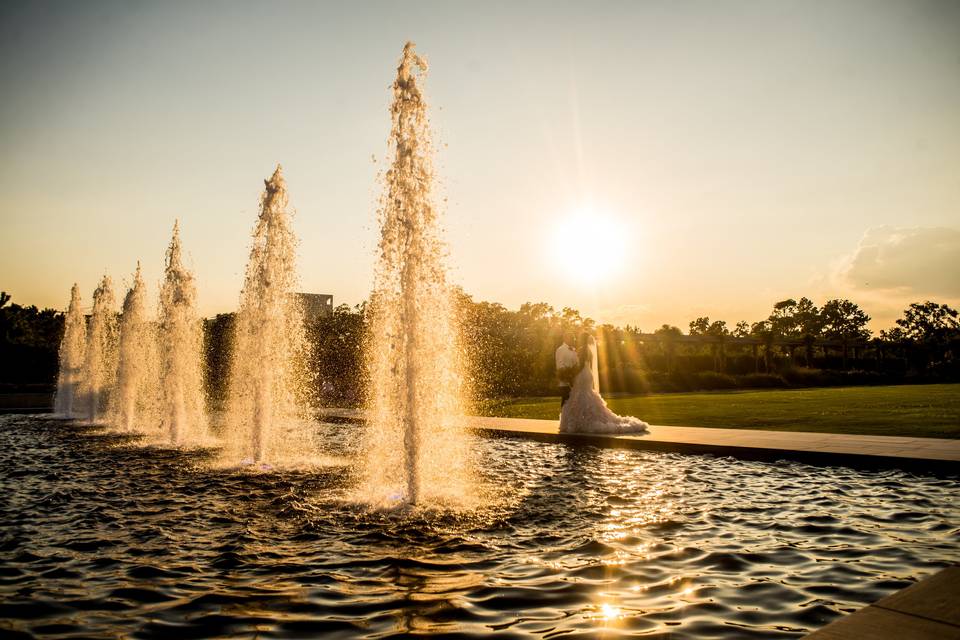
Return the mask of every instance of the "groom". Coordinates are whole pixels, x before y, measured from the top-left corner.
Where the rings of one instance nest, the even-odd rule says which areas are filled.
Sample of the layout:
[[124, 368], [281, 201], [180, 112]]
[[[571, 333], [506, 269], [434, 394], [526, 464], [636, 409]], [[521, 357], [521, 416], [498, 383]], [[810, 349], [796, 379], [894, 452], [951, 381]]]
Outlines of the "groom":
[[558, 348], [555, 353], [555, 358], [557, 374], [559, 381], [559, 388], [561, 399], [561, 409], [570, 396], [571, 384], [577, 372], [579, 365], [579, 360], [575, 347], [574, 349], [575, 338], [572, 332], [568, 331], [563, 334], [563, 342]]

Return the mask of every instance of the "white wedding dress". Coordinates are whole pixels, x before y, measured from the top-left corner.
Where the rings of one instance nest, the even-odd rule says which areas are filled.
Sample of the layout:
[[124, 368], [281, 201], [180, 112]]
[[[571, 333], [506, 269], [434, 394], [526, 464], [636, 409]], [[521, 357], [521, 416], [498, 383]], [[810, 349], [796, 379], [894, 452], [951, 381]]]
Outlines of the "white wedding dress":
[[560, 424], [560, 433], [582, 433], [633, 434], [647, 432], [649, 425], [640, 419], [629, 416], [619, 416], [610, 410], [599, 392], [599, 380], [596, 341], [590, 336], [588, 344], [588, 355], [590, 362], [586, 362], [572, 383], [570, 394], [561, 411]]

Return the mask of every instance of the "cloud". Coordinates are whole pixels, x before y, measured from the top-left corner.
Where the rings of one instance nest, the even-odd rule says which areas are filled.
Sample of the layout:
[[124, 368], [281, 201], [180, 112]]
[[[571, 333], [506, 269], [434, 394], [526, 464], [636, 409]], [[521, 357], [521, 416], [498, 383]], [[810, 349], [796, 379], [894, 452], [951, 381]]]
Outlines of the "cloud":
[[955, 298], [960, 296], [960, 230], [946, 227], [925, 227], [903, 228], [884, 226], [867, 230], [854, 253], [840, 264], [840, 280], [849, 287], [858, 291], [883, 291], [905, 295]]

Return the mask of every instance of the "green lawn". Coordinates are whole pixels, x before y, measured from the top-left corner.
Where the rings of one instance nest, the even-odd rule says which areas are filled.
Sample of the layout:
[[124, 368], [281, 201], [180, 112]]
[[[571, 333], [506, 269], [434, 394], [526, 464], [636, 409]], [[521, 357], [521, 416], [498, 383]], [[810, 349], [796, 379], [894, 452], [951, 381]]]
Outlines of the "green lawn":
[[[705, 427], [846, 433], [951, 438], [960, 438], [960, 384], [938, 384], [934, 385], [913, 385], [718, 392], [677, 393], [607, 398], [608, 404], [616, 413], [637, 416], [653, 424]], [[493, 416], [556, 419], [559, 411], [559, 397], [549, 398], [527, 398], [487, 402], [483, 413]]]

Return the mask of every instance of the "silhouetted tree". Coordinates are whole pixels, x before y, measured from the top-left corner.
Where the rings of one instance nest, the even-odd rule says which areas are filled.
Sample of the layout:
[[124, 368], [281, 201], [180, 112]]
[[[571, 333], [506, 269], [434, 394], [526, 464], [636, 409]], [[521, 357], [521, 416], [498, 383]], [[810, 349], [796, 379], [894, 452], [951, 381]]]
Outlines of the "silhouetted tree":
[[223, 313], [203, 320], [204, 336], [204, 348], [206, 369], [204, 378], [208, 403], [211, 408], [218, 409], [222, 408], [227, 396], [229, 382], [230, 366], [233, 350], [233, 341], [236, 313]]
[[913, 303], [904, 312], [904, 317], [895, 321], [907, 339], [921, 342], [941, 342], [955, 336], [960, 329], [960, 321], [958, 321], [958, 312], [946, 305], [929, 301], [922, 303]]
[[768, 318], [769, 328], [777, 337], [793, 337], [798, 333], [797, 328], [797, 319], [795, 315], [797, 303], [794, 299], [787, 299], [774, 304], [773, 310], [771, 314]]
[[675, 369], [676, 343], [678, 338], [683, 335], [681, 330], [677, 327], [666, 324], [664, 324], [653, 333], [659, 338], [659, 343], [666, 358], [668, 373], [673, 373]]
[[[755, 371], [759, 371], [761, 348], [766, 372], [775, 371], [774, 349], [784, 338], [806, 345], [806, 364], [813, 364], [813, 349], [823, 337], [844, 345], [860, 345], [870, 334], [865, 327], [870, 318], [850, 300], [830, 300], [820, 310], [808, 297], [778, 301], [767, 319], [751, 324], [740, 320], [731, 331], [726, 323], [701, 316], [690, 322], [690, 336], [703, 336], [702, 340], [685, 340], [680, 329], [667, 324], [654, 331], [654, 340], [634, 326], [599, 325], [572, 307], [558, 311], [545, 302], [528, 302], [513, 311], [497, 303], [474, 300], [459, 289], [454, 294], [469, 387], [481, 398], [555, 393], [554, 353], [565, 330], [594, 330], [600, 351], [600, 375], [604, 390], [631, 391], [662, 389], [720, 388], [737, 385], [744, 379], [702, 374], [709, 369], [704, 357], [708, 348], [716, 371], [728, 371], [727, 352], [732, 337], [754, 337], [759, 344], [752, 345]], [[947, 305], [928, 302], [911, 304], [897, 324], [868, 344], [878, 354], [877, 367], [886, 377], [892, 373], [903, 376], [921, 372], [926, 379], [940, 379], [957, 374], [956, 352], [960, 347], [960, 316]], [[365, 338], [368, 330], [365, 304], [352, 307], [341, 305], [306, 328], [311, 348], [309, 362], [314, 398], [324, 403], [355, 404], [363, 397]], [[57, 356], [64, 318], [60, 312], [12, 304], [8, 294], [0, 291], [0, 382], [52, 384], [56, 378]], [[224, 397], [228, 380], [234, 314], [221, 314], [204, 321], [207, 392], [212, 405], [216, 407]], [[808, 371], [800, 384], [839, 380], [835, 375], [820, 377]], [[887, 365], [879, 363], [886, 351], [890, 354]], [[721, 385], [701, 388], [699, 384]]]
[[[763, 357], [764, 363], [764, 371], [768, 373], [771, 371], [773, 346], [776, 336], [773, 329], [772, 324], [769, 320], [762, 320], [751, 325], [751, 335], [761, 340], [764, 347], [764, 353]], [[759, 363], [756, 352], [756, 348], [754, 348], [754, 355], [756, 366], [756, 370], [759, 371]]]
[[725, 368], [726, 351], [725, 348], [725, 337], [729, 336], [730, 332], [727, 327], [725, 321], [717, 321], [711, 322], [709, 317], [700, 317], [689, 323], [690, 328], [689, 335], [694, 336], [708, 336], [714, 338], [715, 341], [710, 341], [710, 351], [713, 361], [714, 370], [719, 371]]
[[53, 385], [57, 375], [59, 346], [63, 330], [63, 314], [53, 309], [39, 309], [35, 306], [25, 307], [11, 302], [11, 296], [5, 292], [0, 292], [0, 382], [17, 385], [28, 384]]
[[798, 302], [794, 311], [797, 332], [803, 340], [805, 349], [805, 366], [810, 367], [813, 361], [813, 346], [816, 340], [822, 335], [823, 323], [820, 311], [809, 298], [802, 297]]
[[307, 327], [307, 334], [312, 350], [310, 371], [315, 378], [316, 401], [321, 404], [340, 404], [355, 405], [362, 399], [366, 381], [363, 353], [368, 329], [366, 304], [357, 305], [352, 308], [341, 303], [330, 315], [320, 317]]
[[865, 327], [871, 318], [863, 312], [857, 304], [845, 299], [832, 299], [825, 303], [820, 313], [824, 335], [828, 338], [842, 342], [843, 358], [843, 366], [845, 369], [847, 365], [848, 343], [855, 341], [869, 339], [871, 332]]
[[699, 317], [689, 323], [689, 335], [706, 335], [710, 325], [710, 321], [708, 317]]
[[904, 311], [903, 318], [896, 320], [897, 327], [885, 336], [893, 341], [914, 343], [921, 357], [924, 369], [935, 367], [943, 361], [952, 361], [955, 349], [960, 341], [960, 323], [957, 311], [944, 304], [927, 301], [923, 303], [913, 303]]
[[719, 320], [711, 323], [707, 330], [707, 334], [715, 337], [718, 341], [713, 345], [715, 348], [713, 352], [714, 358], [714, 371], [726, 371], [726, 339], [730, 334], [725, 321]]

